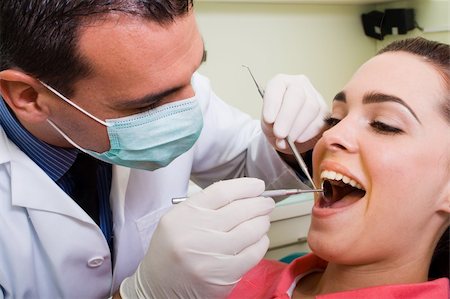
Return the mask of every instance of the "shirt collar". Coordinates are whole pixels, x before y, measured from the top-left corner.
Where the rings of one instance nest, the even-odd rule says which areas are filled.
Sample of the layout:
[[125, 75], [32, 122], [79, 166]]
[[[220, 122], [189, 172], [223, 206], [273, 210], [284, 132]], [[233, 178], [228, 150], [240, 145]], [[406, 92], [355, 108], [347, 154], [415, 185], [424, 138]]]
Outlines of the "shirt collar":
[[13, 142], [39, 166], [53, 181], [57, 181], [67, 172], [74, 162], [79, 151], [76, 149], [67, 149], [50, 145], [38, 139], [24, 128], [12, 113], [11, 113], [3, 99], [0, 96], [0, 123], [9, 139]]

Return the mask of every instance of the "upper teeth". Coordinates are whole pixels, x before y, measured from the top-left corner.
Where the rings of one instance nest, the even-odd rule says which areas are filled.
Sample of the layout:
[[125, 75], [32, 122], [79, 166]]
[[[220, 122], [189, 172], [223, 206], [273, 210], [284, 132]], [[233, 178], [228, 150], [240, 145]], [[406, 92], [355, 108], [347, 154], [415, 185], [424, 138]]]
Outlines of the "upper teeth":
[[347, 184], [351, 185], [351, 186], [359, 189], [364, 190], [362, 186], [358, 183], [352, 179], [340, 173], [338, 173], [334, 171], [324, 170], [326, 171], [322, 171], [320, 177], [323, 182], [324, 179], [335, 180], [339, 181], [340, 180]]

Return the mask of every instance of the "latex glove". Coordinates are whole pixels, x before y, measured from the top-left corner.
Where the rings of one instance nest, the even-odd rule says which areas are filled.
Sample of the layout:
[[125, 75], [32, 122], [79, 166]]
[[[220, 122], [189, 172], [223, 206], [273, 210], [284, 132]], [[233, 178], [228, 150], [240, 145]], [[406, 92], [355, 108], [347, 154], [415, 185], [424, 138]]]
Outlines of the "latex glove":
[[288, 154], [292, 154], [285, 139], [288, 135], [295, 142], [299, 152], [303, 153], [312, 148], [321, 135], [324, 125], [324, 120], [328, 112], [328, 108], [322, 97], [315, 89], [307, 77], [303, 75], [287, 75], [281, 74], [274, 77], [268, 84], [265, 91], [264, 101], [262, 115], [262, 129], [270, 143], [279, 151]]
[[153, 236], [147, 253], [134, 275], [123, 282], [120, 289], [121, 298], [225, 298], [244, 274], [262, 259], [268, 248], [269, 241], [266, 235], [270, 224], [268, 215], [275, 206], [272, 198], [257, 197], [264, 191], [265, 186], [262, 180], [251, 178], [242, 178], [215, 183], [187, 200], [175, 206], [161, 219]]

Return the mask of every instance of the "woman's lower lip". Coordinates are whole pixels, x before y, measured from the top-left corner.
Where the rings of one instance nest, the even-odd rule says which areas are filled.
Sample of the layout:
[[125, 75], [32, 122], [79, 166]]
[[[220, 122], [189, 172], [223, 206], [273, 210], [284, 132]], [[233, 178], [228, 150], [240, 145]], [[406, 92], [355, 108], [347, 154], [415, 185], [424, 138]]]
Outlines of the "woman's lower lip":
[[342, 210], [347, 208], [332, 209], [334, 208], [321, 208], [319, 202], [316, 202], [313, 207], [312, 212], [312, 216], [317, 218], [321, 218], [328, 217], [340, 212]]

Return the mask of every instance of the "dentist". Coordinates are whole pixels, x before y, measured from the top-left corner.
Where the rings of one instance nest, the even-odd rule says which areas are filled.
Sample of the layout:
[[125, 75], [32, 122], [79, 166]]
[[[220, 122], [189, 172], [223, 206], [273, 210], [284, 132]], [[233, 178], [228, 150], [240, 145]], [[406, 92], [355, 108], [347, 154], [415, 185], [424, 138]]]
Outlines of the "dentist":
[[[196, 72], [204, 57], [203, 43], [195, 21], [191, 1], [155, 1], [2, 0], [0, 7], [0, 298], [105, 298], [110, 296], [129, 298], [218, 298], [226, 296], [244, 273], [261, 259], [268, 247], [267, 231], [274, 200], [258, 197], [265, 188], [305, 187], [289, 164], [292, 158], [282, 140], [288, 135], [295, 140], [300, 151], [308, 152], [321, 132], [326, 105], [305, 77], [297, 76], [276, 76], [267, 87], [262, 124], [221, 101], [212, 91], [208, 80]], [[171, 198], [186, 195], [190, 179], [206, 189], [172, 209]]]

